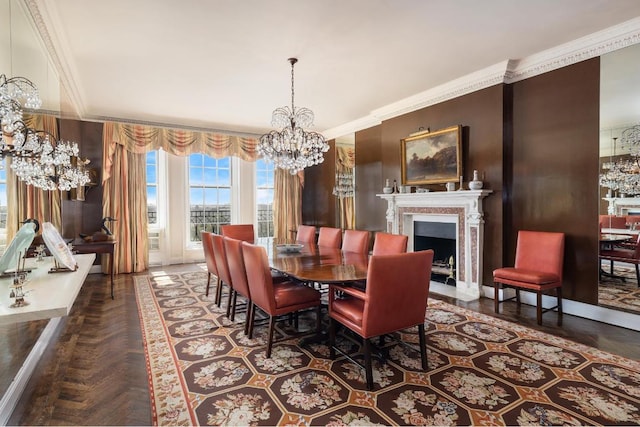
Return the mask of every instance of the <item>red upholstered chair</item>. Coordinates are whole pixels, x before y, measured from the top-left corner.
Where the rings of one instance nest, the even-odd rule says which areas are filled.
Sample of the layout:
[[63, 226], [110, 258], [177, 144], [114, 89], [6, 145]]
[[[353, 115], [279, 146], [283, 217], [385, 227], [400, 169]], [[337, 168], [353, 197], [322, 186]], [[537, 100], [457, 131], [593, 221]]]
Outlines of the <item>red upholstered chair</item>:
[[237, 304], [237, 294], [239, 294], [247, 300], [247, 306], [244, 331], [245, 335], [248, 335], [251, 306], [251, 298], [246, 273], [241, 240], [224, 237], [224, 242], [230, 276], [232, 281], [233, 287], [232, 291], [233, 295], [231, 303], [231, 311], [230, 320], [234, 321]]
[[602, 228], [626, 229], [627, 218], [623, 216], [607, 215], [599, 215], [599, 222]]
[[339, 249], [341, 246], [342, 237], [342, 233], [341, 229], [337, 228], [327, 227], [320, 227], [319, 231], [318, 242], [318, 246], [325, 247], [330, 247]]
[[[640, 270], [639, 266], [640, 262], [640, 233], [636, 239], [633, 245], [629, 246], [629, 249], [614, 246], [612, 249], [601, 249], [599, 255], [599, 261], [606, 260], [610, 261], [610, 273], [612, 277], [614, 264], [615, 261], [627, 263], [635, 265], [637, 283], [640, 288]], [[621, 277], [619, 276], [613, 276], [615, 277]]]
[[201, 239], [207, 268], [208, 276], [207, 284], [205, 294], [207, 297], [209, 294], [209, 292], [212, 275], [215, 275], [216, 287], [220, 287], [218, 273], [216, 264], [214, 252], [213, 245], [212, 233], [204, 231], [201, 234]]
[[[562, 313], [562, 292], [564, 247], [565, 233], [532, 231], [519, 231], [516, 249], [515, 266], [496, 269], [493, 273], [494, 283], [494, 311], [499, 314], [499, 303], [513, 299], [499, 300], [499, 290], [504, 287], [516, 289], [516, 301], [520, 306], [520, 288], [535, 292], [537, 296], [537, 324], [542, 324], [542, 313], [557, 308], [558, 312], [558, 325], [561, 325]], [[542, 308], [542, 293], [555, 289], [557, 300], [557, 306], [546, 309]]]
[[388, 255], [392, 254], [405, 253], [407, 249], [408, 240], [408, 236], [380, 232], [376, 233], [372, 253], [372, 255]]
[[213, 233], [212, 232], [213, 247], [218, 275], [220, 282], [217, 288], [216, 297], [215, 301], [219, 308], [221, 303], [222, 291], [222, 284], [229, 286], [229, 293], [227, 309], [227, 317], [230, 316], [232, 293], [233, 295], [232, 279], [229, 270], [225, 247], [224, 244], [223, 236]]
[[243, 241], [242, 246], [245, 265], [250, 267], [246, 269], [249, 288], [252, 300], [252, 309], [250, 313], [249, 335], [251, 339], [253, 330], [253, 321], [256, 305], [270, 316], [266, 356], [268, 359], [271, 355], [274, 328], [276, 317], [306, 309], [316, 307], [317, 311], [316, 333], [320, 333], [321, 323], [321, 307], [320, 292], [305, 285], [287, 281], [273, 284], [266, 252], [263, 247], [254, 245]]
[[346, 252], [368, 253], [369, 248], [369, 231], [355, 230], [347, 229], [349, 230], [345, 230], [341, 249]]
[[303, 225], [299, 225], [297, 231], [296, 240], [297, 242], [315, 244], [316, 242], [316, 228], [313, 226]]
[[[366, 290], [362, 291], [350, 287], [331, 284], [329, 294], [329, 315], [331, 320], [330, 333], [330, 356], [334, 360], [336, 351], [362, 366], [339, 348], [335, 347], [336, 331], [336, 323], [340, 323], [363, 338], [364, 366], [368, 391], [373, 388], [373, 375], [371, 359], [371, 338], [380, 336], [418, 325], [422, 369], [427, 370], [426, 338], [424, 325], [434, 251], [428, 250], [401, 254], [372, 256], [369, 261]], [[345, 293], [348, 297], [339, 297]]]
[[253, 224], [232, 224], [221, 226], [221, 232], [222, 236], [227, 237], [233, 238], [239, 240], [246, 241], [251, 243], [255, 243], [255, 235], [254, 228]]

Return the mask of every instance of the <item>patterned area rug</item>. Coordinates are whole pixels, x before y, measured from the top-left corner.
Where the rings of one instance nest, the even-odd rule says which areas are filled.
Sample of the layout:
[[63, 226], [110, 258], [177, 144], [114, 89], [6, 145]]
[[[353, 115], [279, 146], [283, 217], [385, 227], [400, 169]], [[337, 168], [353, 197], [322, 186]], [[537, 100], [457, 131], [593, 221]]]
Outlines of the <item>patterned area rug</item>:
[[[155, 423], [162, 425], [492, 425], [640, 425], [640, 363], [435, 300], [430, 300], [426, 316], [429, 372], [421, 372], [419, 353], [388, 340], [379, 361], [374, 361], [374, 391], [365, 392], [363, 371], [344, 358], [328, 359], [328, 348], [322, 344], [300, 344], [302, 336], [283, 320], [277, 332], [278, 340], [270, 359], [265, 358], [266, 325], [256, 326], [254, 340], [244, 337], [240, 315], [233, 325], [211, 299], [204, 296], [206, 272], [136, 276], [136, 292], [146, 349]], [[410, 343], [418, 343], [417, 328], [403, 332], [401, 338]], [[313, 317], [310, 313], [308, 320], [300, 319], [299, 331], [312, 330]], [[343, 338], [340, 346], [352, 350], [358, 346]]]
[[[619, 263], [614, 263], [614, 275], [624, 277], [625, 281], [623, 282], [619, 279], [610, 277], [603, 275], [600, 281], [599, 288], [599, 305], [611, 307], [629, 312], [640, 313], [640, 289], [638, 285], [634, 266], [629, 264]], [[608, 262], [603, 262], [602, 265], [608, 273], [610, 267]]]

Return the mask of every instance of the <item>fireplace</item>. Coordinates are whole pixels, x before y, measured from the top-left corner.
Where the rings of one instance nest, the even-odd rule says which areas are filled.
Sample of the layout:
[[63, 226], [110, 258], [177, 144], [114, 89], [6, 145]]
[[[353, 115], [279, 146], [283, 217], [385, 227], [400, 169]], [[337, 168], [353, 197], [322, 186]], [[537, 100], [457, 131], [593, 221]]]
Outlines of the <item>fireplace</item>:
[[[439, 245], [444, 239], [451, 240], [446, 244], [453, 244], [455, 248], [453, 252], [453, 270], [452, 274], [448, 262], [444, 268], [448, 268], [447, 276], [452, 276], [446, 282], [450, 285], [455, 285], [454, 296], [467, 300], [476, 299], [480, 297], [482, 275], [484, 226], [482, 200], [492, 192], [489, 190], [464, 190], [440, 192], [379, 194], [377, 195], [388, 202], [386, 214], [388, 232], [407, 235], [409, 239], [408, 246], [409, 250], [426, 249], [421, 245], [425, 245], [424, 237], [431, 237], [432, 241], [427, 240], [426, 245]], [[436, 260], [443, 255], [433, 253]], [[441, 233], [440, 235], [423, 236], [429, 234]], [[422, 223], [429, 223], [437, 225], [426, 225]], [[443, 268], [437, 264], [437, 269]], [[438, 248], [438, 252], [444, 249]]]
[[456, 282], [456, 227], [455, 223], [442, 222], [436, 221], [414, 221], [413, 228], [413, 250], [416, 251], [432, 249], [434, 252], [434, 258], [432, 270], [432, 280], [450, 285], [455, 286]]

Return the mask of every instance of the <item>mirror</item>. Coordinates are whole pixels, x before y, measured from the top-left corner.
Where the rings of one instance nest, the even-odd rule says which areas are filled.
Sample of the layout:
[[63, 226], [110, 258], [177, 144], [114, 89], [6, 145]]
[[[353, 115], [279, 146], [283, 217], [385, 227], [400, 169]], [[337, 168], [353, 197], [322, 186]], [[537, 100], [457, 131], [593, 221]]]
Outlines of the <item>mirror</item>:
[[356, 229], [355, 220], [355, 133], [344, 136], [335, 139], [336, 148], [335, 171], [336, 175], [333, 193], [336, 197], [337, 201], [337, 210], [339, 217], [337, 223], [343, 229]]
[[[627, 159], [631, 159], [628, 147], [622, 147], [623, 132], [635, 125], [640, 125], [640, 75], [637, 71], [640, 61], [640, 43], [601, 56], [600, 97], [600, 162], [601, 174], [605, 164]], [[613, 278], [609, 275], [611, 266], [610, 261], [600, 261], [602, 269], [598, 295], [599, 305], [623, 311], [640, 313], [640, 289], [636, 280], [635, 265], [626, 263], [614, 262]], [[637, 191], [599, 186], [600, 202], [599, 215], [637, 216], [640, 222], [640, 187]], [[632, 236], [631, 241], [640, 233], [640, 227], [633, 225], [633, 218], [626, 218], [624, 228], [627, 235]], [[605, 232], [619, 227], [605, 227]], [[603, 243], [601, 237], [601, 246], [615, 244], [611, 243]]]

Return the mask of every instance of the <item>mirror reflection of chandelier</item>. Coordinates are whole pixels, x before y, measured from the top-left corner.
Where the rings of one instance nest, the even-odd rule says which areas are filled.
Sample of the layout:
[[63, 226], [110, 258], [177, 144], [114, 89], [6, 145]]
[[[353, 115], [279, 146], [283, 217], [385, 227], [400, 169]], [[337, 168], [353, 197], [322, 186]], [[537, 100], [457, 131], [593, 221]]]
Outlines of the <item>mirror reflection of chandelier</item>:
[[274, 130], [261, 136], [257, 149], [259, 154], [269, 161], [273, 162], [275, 167], [288, 170], [291, 174], [295, 174], [307, 167], [315, 165], [324, 161], [323, 154], [329, 150], [329, 146], [325, 140], [324, 136], [319, 133], [306, 131], [302, 128], [313, 126], [314, 113], [306, 107], [294, 107], [294, 65], [298, 58], [288, 58], [291, 65], [291, 109], [287, 106], [277, 108], [272, 115], [272, 126], [283, 127], [280, 131]]
[[61, 190], [66, 191], [87, 184], [90, 180], [88, 172], [85, 167], [87, 161], [78, 158], [79, 150], [76, 143], [58, 141], [46, 131], [29, 128], [23, 121], [23, 107], [37, 109], [42, 105], [36, 86], [29, 80], [23, 77], [17, 77], [7, 78], [3, 73], [0, 77], [0, 156], [1, 168], [5, 158], [11, 157], [11, 168], [19, 179], [26, 184], [45, 190]]
[[625, 195], [635, 195], [640, 194], [640, 126], [635, 126], [622, 131], [621, 142], [621, 146], [625, 152], [630, 152], [629, 157], [614, 160], [616, 147], [616, 142], [617, 138], [613, 138], [613, 154], [608, 162], [603, 163], [602, 168], [604, 172], [600, 176], [600, 185], [608, 188], [613, 191], [617, 191], [620, 196]]
[[354, 197], [354, 186], [353, 182], [354, 178], [352, 172], [340, 172], [336, 174], [335, 181], [335, 185], [333, 189], [333, 195], [339, 198]]

